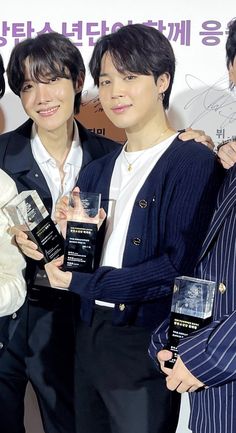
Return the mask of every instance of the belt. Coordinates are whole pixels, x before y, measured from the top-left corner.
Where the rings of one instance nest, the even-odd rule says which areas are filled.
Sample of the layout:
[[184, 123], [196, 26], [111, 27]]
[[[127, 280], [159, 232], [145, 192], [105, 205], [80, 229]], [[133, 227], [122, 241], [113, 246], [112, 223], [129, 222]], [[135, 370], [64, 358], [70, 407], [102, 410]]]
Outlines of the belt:
[[71, 304], [72, 306], [72, 295], [73, 294], [68, 291], [57, 289], [51, 288], [53, 287], [43, 286], [33, 286], [35, 287], [31, 287], [28, 291], [28, 300], [31, 305], [36, 305], [48, 308], [52, 308], [53, 307], [61, 305], [59, 304], [66, 305]]

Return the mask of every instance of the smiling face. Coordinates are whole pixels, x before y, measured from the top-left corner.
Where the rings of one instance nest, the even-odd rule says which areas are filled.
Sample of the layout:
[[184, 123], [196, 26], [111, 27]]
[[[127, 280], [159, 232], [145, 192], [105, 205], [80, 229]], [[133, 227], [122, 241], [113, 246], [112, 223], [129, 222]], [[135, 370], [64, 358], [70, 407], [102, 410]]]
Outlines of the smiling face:
[[76, 90], [75, 90], [72, 79], [48, 76], [42, 77], [42, 82], [34, 80], [30, 77], [29, 66], [26, 59], [25, 66], [25, 81], [21, 89], [20, 96], [23, 107], [28, 116], [35, 122], [38, 132], [43, 131], [54, 131], [58, 130], [65, 125], [68, 121], [73, 120], [74, 112], [74, 102], [76, 91], [80, 91], [80, 87]]
[[123, 128], [128, 132], [132, 132], [145, 129], [158, 120], [160, 113], [163, 113], [163, 107], [160, 95], [167, 89], [169, 81], [168, 75], [164, 74], [158, 77], [156, 84], [153, 75], [142, 75], [130, 72], [119, 72], [114, 65], [110, 55], [107, 51], [103, 56], [101, 63], [101, 68], [99, 80], [99, 98], [105, 113], [116, 127]]

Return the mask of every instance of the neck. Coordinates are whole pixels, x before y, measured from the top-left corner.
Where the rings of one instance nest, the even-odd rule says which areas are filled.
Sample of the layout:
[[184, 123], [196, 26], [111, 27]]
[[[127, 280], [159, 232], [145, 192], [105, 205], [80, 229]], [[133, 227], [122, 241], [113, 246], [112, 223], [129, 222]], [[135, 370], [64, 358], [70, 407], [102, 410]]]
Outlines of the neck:
[[126, 151], [131, 152], [142, 150], [152, 147], [160, 143], [164, 140], [168, 138], [175, 133], [174, 129], [173, 129], [168, 125], [166, 124], [159, 128], [156, 128], [155, 133], [154, 132], [147, 135], [148, 134], [143, 135], [137, 134], [138, 135], [132, 134], [127, 134], [127, 136]]
[[143, 124], [139, 124], [138, 127], [130, 129], [126, 129], [127, 140], [128, 142], [125, 150], [134, 151], [143, 150], [147, 148], [151, 147], [159, 143], [167, 138], [172, 135], [175, 131], [171, 126], [164, 110], [160, 111], [160, 109], [153, 117]]
[[63, 164], [70, 150], [72, 144], [73, 136], [73, 118], [72, 121], [61, 127], [56, 130], [50, 131], [44, 130], [36, 127], [37, 132], [42, 143], [45, 148], [52, 157], [57, 161], [58, 165]]

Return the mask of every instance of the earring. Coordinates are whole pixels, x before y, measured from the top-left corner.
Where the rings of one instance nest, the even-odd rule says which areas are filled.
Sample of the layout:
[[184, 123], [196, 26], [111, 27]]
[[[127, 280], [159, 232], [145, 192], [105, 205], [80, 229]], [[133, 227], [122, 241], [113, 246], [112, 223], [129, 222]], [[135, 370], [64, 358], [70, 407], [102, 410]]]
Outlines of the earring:
[[162, 103], [165, 97], [165, 92], [161, 93], [159, 95], [159, 99]]
[[235, 83], [232, 81], [230, 81], [229, 84], [229, 90], [232, 91], [233, 91], [235, 87]]

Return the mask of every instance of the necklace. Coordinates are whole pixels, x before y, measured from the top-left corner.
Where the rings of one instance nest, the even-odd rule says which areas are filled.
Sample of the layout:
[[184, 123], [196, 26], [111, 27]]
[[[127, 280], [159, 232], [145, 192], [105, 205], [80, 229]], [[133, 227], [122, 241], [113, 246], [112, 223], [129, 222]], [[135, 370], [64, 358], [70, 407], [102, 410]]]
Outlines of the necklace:
[[127, 156], [126, 155], [127, 152], [126, 151], [127, 143], [126, 143], [123, 154], [125, 160], [128, 165], [127, 169], [129, 170], [127, 171], [131, 171], [132, 169], [133, 163], [134, 165], [136, 161], [142, 156], [143, 152], [144, 151], [139, 152], [139, 154], [132, 162], [128, 160]]
[[[128, 140], [125, 145], [123, 155], [125, 160], [128, 165], [127, 169], [130, 171], [132, 170], [133, 166], [138, 159], [143, 155], [143, 151], [147, 149], [143, 149], [141, 152], [132, 162], [128, 160], [126, 153], [127, 154], [126, 148], [127, 150]], [[157, 144], [157, 143], [164, 134], [168, 131], [169, 127], [168, 127], [155, 139], [154, 143], [150, 146], [149, 147], [153, 146], [153, 144]]]

